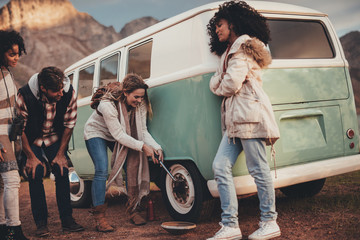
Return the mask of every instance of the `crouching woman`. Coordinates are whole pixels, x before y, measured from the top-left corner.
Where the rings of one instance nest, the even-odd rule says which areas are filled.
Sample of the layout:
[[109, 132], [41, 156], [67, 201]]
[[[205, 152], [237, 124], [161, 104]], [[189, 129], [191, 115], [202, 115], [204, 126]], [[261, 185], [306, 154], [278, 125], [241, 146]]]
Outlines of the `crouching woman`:
[[[105, 200], [105, 195], [107, 187], [114, 183], [118, 184], [122, 184], [122, 168], [126, 173], [126, 185], [128, 198], [127, 211], [129, 219], [136, 225], [142, 225], [147, 222], [140, 213], [140, 202], [143, 197], [149, 194], [150, 182], [148, 160], [150, 157], [155, 163], [159, 163], [155, 156], [159, 156], [158, 160], [163, 161], [163, 154], [160, 146], [149, 133], [147, 129], [146, 122], [147, 115], [152, 115], [151, 106], [147, 94], [148, 87], [140, 76], [133, 74], [129, 74], [124, 78], [123, 83], [116, 82], [109, 84], [95, 93], [92, 99], [92, 108], [96, 109], [85, 124], [84, 135], [87, 149], [91, 157], [95, 167], [95, 174], [92, 186], [93, 211], [97, 230], [101, 232], [109, 232], [114, 230], [113, 226], [109, 225], [105, 218], [106, 205]], [[113, 151], [111, 162], [111, 172], [106, 186], [106, 182], [108, 175], [108, 165], [107, 148]]]

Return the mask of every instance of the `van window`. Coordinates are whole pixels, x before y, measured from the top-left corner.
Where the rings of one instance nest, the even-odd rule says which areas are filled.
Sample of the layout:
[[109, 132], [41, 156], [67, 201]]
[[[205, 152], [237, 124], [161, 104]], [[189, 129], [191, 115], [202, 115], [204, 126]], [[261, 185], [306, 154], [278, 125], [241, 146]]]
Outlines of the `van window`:
[[78, 91], [78, 99], [79, 99], [92, 95], [93, 80], [94, 76], [94, 71], [95, 67], [96, 66], [92, 65], [88, 67], [79, 71]]
[[108, 83], [117, 81], [118, 75], [119, 58], [120, 54], [118, 53], [105, 59], [100, 62], [100, 82], [99, 87], [102, 87], [108, 84]]
[[334, 52], [327, 33], [323, 24], [319, 21], [277, 20], [269, 19], [268, 22], [270, 28], [271, 40], [269, 43], [271, 54], [274, 59], [303, 59], [326, 58], [334, 58]]
[[129, 52], [128, 66], [127, 73], [135, 73], [139, 75], [143, 78], [149, 78], [150, 76], [151, 63], [152, 41], [142, 44], [130, 49]]

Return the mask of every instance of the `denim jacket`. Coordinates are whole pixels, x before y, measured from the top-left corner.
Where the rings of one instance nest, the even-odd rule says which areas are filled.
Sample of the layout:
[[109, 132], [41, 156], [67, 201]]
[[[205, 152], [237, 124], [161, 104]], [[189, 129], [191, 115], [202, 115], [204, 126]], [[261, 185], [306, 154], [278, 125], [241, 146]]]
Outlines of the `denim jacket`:
[[233, 44], [228, 51], [223, 54], [220, 61], [220, 66], [210, 81], [210, 89], [216, 95], [224, 97], [221, 108], [222, 130], [227, 132], [229, 139], [234, 137], [246, 139], [255, 138], [262, 138], [266, 140], [272, 139], [273, 144], [280, 136], [279, 130], [276, 123], [270, 100], [262, 88], [261, 69], [265, 67], [271, 63], [271, 56], [261, 41], [255, 38], [251, 38], [247, 35], [241, 35]]

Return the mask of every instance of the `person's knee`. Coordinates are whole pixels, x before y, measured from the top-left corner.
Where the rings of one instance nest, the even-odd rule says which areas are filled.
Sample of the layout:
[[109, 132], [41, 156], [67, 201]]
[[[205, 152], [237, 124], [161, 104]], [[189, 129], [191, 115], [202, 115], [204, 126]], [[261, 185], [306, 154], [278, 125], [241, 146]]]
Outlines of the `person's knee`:
[[227, 172], [231, 171], [231, 166], [226, 158], [225, 157], [222, 161], [216, 160], [213, 163], [212, 168], [215, 175], [222, 175]]
[[106, 179], [108, 174], [108, 169], [104, 168], [99, 168], [95, 169], [95, 177], [102, 179]]
[[3, 177], [5, 188], [19, 188], [20, 186], [20, 178], [19, 174], [17, 170], [14, 170], [7, 172], [2, 175]]
[[33, 176], [31, 171], [27, 171], [27, 173], [29, 180], [37, 181], [41, 181], [44, 175], [44, 167], [41, 165], [37, 165], [35, 171], [35, 177], [33, 180]]
[[52, 167], [52, 172], [56, 178], [61, 177], [67, 177], [69, 172], [68, 169], [69, 168], [63, 167], [63, 174], [61, 175], [60, 167], [59, 165], [55, 163]]

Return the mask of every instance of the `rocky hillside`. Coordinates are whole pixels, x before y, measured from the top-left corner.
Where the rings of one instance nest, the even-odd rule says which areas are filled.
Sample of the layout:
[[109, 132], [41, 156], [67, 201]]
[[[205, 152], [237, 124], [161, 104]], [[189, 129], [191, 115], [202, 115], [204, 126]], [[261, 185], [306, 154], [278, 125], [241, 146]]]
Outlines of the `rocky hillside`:
[[359, 46], [360, 40], [360, 33], [359, 31], [355, 31], [347, 34], [340, 38], [341, 43], [342, 43], [345, 55], [349, 63], [350, 69], [350, 73], [352, 80], [352, 84], [354, 91], [355, 99], [355, 103], [357, 107], [357, 112], [359, 116], [360, 112], [360, 44]]
[[69, 0], [12, 0], [0, 9], [0, 29], [14, 29], [20, 32], [25, 41], [27, 55], [21, 58], [19, 64], [14, 70], [14, 74], [20, 85], [23, 85], [33, 73], [37, 72], [46, 66], [52, 65], [57, 66], [63, 70], [72, 63], [90, 54], [135, 32], [151, 25], [159, 21], [152, 18], [137, 19], [127, 24], [124, 28], [124, 32], [118, 33], [111, 27], [103, 26], [87, 13], [78, 12]]

